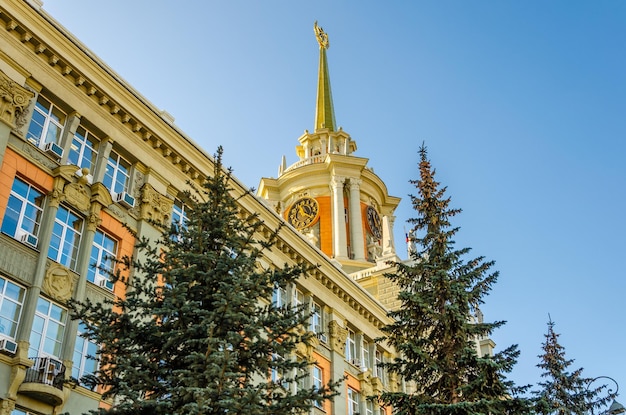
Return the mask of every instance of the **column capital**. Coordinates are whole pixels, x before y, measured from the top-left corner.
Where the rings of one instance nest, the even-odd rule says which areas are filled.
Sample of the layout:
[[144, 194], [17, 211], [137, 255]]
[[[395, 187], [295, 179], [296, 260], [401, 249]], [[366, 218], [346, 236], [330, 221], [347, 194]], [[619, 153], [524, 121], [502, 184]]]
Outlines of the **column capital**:
[[360, 187], [363, 181], [359, 178], [349, 178], [348, 186], [350, 190], [359, 190]]
[[334, 189], [343, 187], [344, 182], [345, 184], [346, 179], [347, 178], [342, 176], [338, 176], [332, 175], [330, 181], [330, 186]]

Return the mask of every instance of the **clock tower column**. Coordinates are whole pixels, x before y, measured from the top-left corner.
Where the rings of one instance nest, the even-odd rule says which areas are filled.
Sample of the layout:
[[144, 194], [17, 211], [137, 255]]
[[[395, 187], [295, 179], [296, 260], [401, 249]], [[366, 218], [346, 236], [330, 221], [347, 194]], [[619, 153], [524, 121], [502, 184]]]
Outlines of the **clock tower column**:
[[349, 212], [350, 220], [349, 224], [350, 232], [350, 239], [353, 257], [356, 261], [366, 261], [365, 252], [364, 241], [363, 224], [360, 201], [360, 186], [363, 180], [355, 178], [350, 178], [348, 186], [349, 188]]
[[330, 186], [332, 194], [333, 240], [333, 256], [337, 259], [348, 259], [347, 250], [347, 241], [345, 216], [344, 197], [343, 190], [345, 179], [344, 177], [332, 175], [330, 182]]

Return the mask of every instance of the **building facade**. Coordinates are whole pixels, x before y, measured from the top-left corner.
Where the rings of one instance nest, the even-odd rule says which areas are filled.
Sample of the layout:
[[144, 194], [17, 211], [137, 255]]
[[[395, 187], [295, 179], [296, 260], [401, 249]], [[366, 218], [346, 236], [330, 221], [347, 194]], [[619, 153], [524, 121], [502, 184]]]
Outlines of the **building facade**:
[[[213, 171], [213, 158], [176, 127], [171, 116], [152, 105], [43, 10], [38, 0], [10, 0], [0, 3], [0, 415], [80, 413], [112, 404], [101, 399], [100, 391], [87, 389], [79, 379], [97, 369], [96, 346], [81, 337], [81, 322], [69, 319], [66, 303], [70, 299], [98, 301], [124, 295], [123, 286], [112, 284], [100, 269], [114, 267], [108, 257], [132, 255], [136, 237], [156, 238], [159, 233], [150, 220], [177, 221], [184, 216], [184, 206], [177, 197], [190, 181], [198, 184]], [[344, 130], [335, 128], [326, 57], [325, 32], [315, 29], [320, 45], [320, 82], [315, 130], [299, 138], [299, 163], [282, 169], [279, 179], [262, 179], [258, 197], [239, 198], [242, 210], [259, 213], [270, 231], [287, 221], [274, 248], [265, 256], [266, 266], [301, 263], [320, 265], [309, 277], [275, 296], [284, 302], [309, 303], [312, 315], [308, 329], [317, 335], [311, 347], [301, 347], [297, 353], [313, 362], [309, 380], [315, 384], [346, 377], [339, 396], [312, 409], [312, 414], [359, 414], [380, 415], [386, 411], [363, 399], [384, 389], [397, 390], [401, 382], [376, 368], [376, 363], [392, 358], [394, 351], [374, 342], [388, 320], [386, 307], [393, 306], [393, 291], [382, 278], [386, 260], [396, 258], [393, 243], [393, 212], [400, 199], [389, 196], [383, 182], [366, 165], [368, 160], [353, 155], [357, 145]], [[235, 192], [245, 194], [246, 188], [235, 180]]]

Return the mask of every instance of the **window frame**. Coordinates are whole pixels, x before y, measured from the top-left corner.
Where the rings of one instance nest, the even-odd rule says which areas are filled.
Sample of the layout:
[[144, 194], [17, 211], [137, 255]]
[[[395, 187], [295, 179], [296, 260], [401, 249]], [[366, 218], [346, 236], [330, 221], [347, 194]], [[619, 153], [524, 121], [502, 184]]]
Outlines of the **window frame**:
[[[29, 234], [38, 237], [41, 221], [43, 216], [46, 197], [44, 193], [28, 182], [17, 176], [16, 176], [13, 181], [1, 227], [2, 232], [14, 238], [19, 240], [22, 235]], [[13, 216], [17, 216], [14, 221], [15, 229], [7, 229], [10, 225], [6, 218], [13, 218]], [[19, 194], [19, 188], [16, 188], [16, 184], [26, 188], [26, 195]], [[16, 201], [20, 203], [19, 212], [10, 205]], [[25, 220], [32, 225], [27, 228], [24, 226]], [[12, 216], [9, 216], [9, 211], [16, 213]]]
[[[41, 296], [37, 300], [33, 325], [29, 339], [29, 354], [34, 354], [29, 358], [46, 357], [50, 357], [60, 361], [63, 348], [63, 340], [67, 326], [68, 310], [56, 303]], [[42, 322], [41, 332], [35, 332], [38, 317]], [[48, 344], [49, 339], [55, 347], [53, 352], [46, 350]], [[34, 334], [41, 336], [36, 346], [33, 337]], [[42, 310], [46, 302], [47, 304], [47, 310], [45, 315]], [[56, 325], [59, 330], [54, 333], [52, 331]], [[56, 313], [60, 315], [61, 319], [55, 318]], [[48, 336], [53, 333], [54, 337]]]
[[[84, 218], [71, 209], [60, 204], [56, 213], [48, 252], [48, 258], [63, 265], [72, 270], [75, 270], [79, 253], [81, 240], [84, 229]], [[76, 221], [80, 221], [79, 229], [75, 228], [73, 225]], [[65, 220], [59, 216], [67, 212]], [[53, 250], [57, 252], [55, 256], [51, 256]], [[76, 218], [71, 222], [69, 221], [73, 218]], [[53, 245], [58, 242], [57, 246]]]
[[[114, 198], [119, 194], [123, 192], [128, 192], [131, 179], [131, 174], [132, 164], [116, 151], [111, 150], [107, 160], [103, 182]], [[123, 183], [118, 179], [121, 177], [125, 177]], [[121, 184], [121, 189], [119, 189], [119, 184]]]
[[[81, 168], [87, 167], [92, 175], [93, 174], [97, 160], [98, 150], [101, 140], [81, 123], [77, 128], [72, 137], [70, 145], [67, 163], [75, 165]], [[86, 150], [91, 150], [91, 157], [88, 161], [88, 167], [84, 164], [87, 159], [85, 156]], [[76, 156], [76, 160], [71, 160], [74, 153]], [[82, 129], [84, 133], [80, 133]], [[74, 149], [76, 145], [78, 148]]]
[[360, 411], [360, 393], [356, 390], [348, 386], [347, 394], [348, 408], [348, 415], [357, 415]]
[[[320, 389], [324, 387], [323, 378], [323, 371], [321, 367], [317, 365], [312, 365], [312, 382], [314, 387]], [[317, 399], [313, 401], [314, 407], [321, 409], [323, 409], [323, 400]], [[316, 376], [316, 372], [319, 372], [319, 376]]]
[[348, 328], [348, 333], [346, 337], [345, 350], [345, 359], [349, 362], [354, 364], [356, 357], [356, 334], [354, 330]]
[[[101, 287], [111, 290], [113, 290], [113, 283], [110, 279], [110, 275], [107, 272], [113, 273], [115, 269], [115, 259], [117, 255], [119, 247], [119, 241], [108, 233], [98, 228], [95, 233], [90, 255], [90, 264], [87, 273], [87, 280]], [[100, 241], [101, 238], [105, 243], [109, 242], [113, 244], [113, 250], [111, 250]], [[102, 269], [106, 267], [102, 262], [110, 262], [110, 267], [106, 271]]]
[[[26, 293], [26, 288], [18, 284], [17, 284], [5, 277], [0, 276], [0, 339], [4, 338], [15, 341], [23, 310]], [[7, 295], [8, 288], [12, 286], [17, 288], [17, 298]], [[6, 311], [11, 311], [7, 305], [8, 302], [16, 305], [12, 312], [13, 316], [5, 315]], [[5, 321], [9, 322], [11, 324], [11, 328], [7, 331], [3, 322]], [[12, 319], [17, 315], [17, 320]]]
[[[73, 364], [72, 369], [72, 377], [82, 384], [81, 379], [87, 375], [94, 375], [99, 368], [99, 362], [97, 355], [99, 349], [98, 344], [89, 339], [84, 336], [86, 332], [86, 325], [81, 321], [79, 321], [77, 332], [76, 340], [72, 357]], [[95, 367], [94, 371], [87, 371], [85, 367], [89, 361], [95, 362]], [[91, 354], [89, 348], [95, 348], [94, 354]]]
[[[67, 113], [49, 99], [43, 95], [39, 94], [35, 103], [33, 111], [26, 135], [26, 140], [39, 148], [43, 148], [48, 143], [60, 144], [67, 119]], [[50, 138], [51, 126], [58, 129], [53, 142]], [[40, 132], [38, 134], [32, 130], [33, 123], [39, 126]], [[39, 123], [37, 117], [43, 117], [42, 123]], [[45, 101], [49, 106], [47, 107], [40, 101]]]

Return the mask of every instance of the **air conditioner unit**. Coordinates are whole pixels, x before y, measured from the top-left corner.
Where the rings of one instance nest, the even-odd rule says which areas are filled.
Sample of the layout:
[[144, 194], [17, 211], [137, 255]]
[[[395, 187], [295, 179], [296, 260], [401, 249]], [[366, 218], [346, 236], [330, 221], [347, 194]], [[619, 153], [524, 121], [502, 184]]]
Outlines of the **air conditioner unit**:
[[0, 339], [0, 352], [1, 352], [13, 355], [16, 353], [17, 349], [17, 343], [8, 339]]
[[103, 288], [105, 288], [111, 290], [110, 286], [110, 282], [109, 280], [105, 278], [106, 279], [101, 279], [98, 281], [98, 285]]
[[116, 198], [116, 202], [123, 206], [124, 206], [130, 209], [134, 207], [135, 201], [134, 197], [132, 196], [126, 192], [122, 192], [117, 194]]
[[31, 246], [36, 248], [38, 241], [37, 237], [27, 232], [25, 232], [21, 234], [19, 238], [20, 242], [25, 243]]
[[55, 143], [46, 143], [44, 147], [44, 152], [54, 156], [59, 159], [63, 156], [63, 148], [58, 145]]

